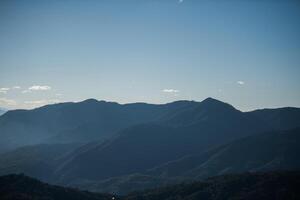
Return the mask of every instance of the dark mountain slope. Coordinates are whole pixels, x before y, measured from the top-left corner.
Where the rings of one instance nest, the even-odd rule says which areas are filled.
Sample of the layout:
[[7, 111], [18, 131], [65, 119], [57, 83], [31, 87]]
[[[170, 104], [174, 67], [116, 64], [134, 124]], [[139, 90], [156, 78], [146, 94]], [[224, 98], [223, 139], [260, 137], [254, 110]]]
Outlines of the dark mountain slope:
[[3, 200], [63, 200], [110, 200], [114, 197], [112, 195], [89, 193], [91, 192], [81, 191], [74, 189], [67, 188], [46, 184], [34, 179], [28, 177], [23, 175], [9, 175], [0, 177], [0, 199]]
[[237, 138], [260, 132], [266, 129], [262, 122], [246, 115], [227, 104], [213, 99], [208, 99], [194, 106], [168, 113], [159, 122], [136, 125], [121, 131], [118, 136], [104, 143], [92, 148], [87, 147], [84, 152], [77, 154], [63, 164], [64, 166], [56, 173], [64, 178], [63, 182], [75, 179], [92, 179], [97, 180], [134, 173], [139, 173], [171, 160], [177, 159], [187, 155], [199, 153], [211, 147], [225, 143]]
[[[265, 124], [262, 120], [256, 117], [240, 111], [236, 109], [232, 106], [226, 103], [210, 98], [208, 98], [203, 101], [199, 103], [196, 107], [182, 110], [166, 120], [166, 124], [180, 129], [185, 132], [196, 132], [202, 135], [202, 140], [206, 140], [205, 143], [213, 143], [218, 144], [225, 143], [229, 141], [249, 135], [268, 130], [273, 130], [273, 127]], [[299, 125], [300, 123], [299, 119], [298, 121]]]
[[29, 176], [38, 178], [41, 180], [50, 181], [54, 172], [54, 171], [59, 164], [60, 160], [61, 159], [79, 146], [81, 144], [41, 144], [35, 145], [22, 147], [7, 153], [0, 154], [0, 175], [3, 175], [13, 173], [23, 173]]
[[198, 180], [202, 180], [208, 177], [222, 174], [260, 171], [285, 170], [300, 170], [300, 162], [298, 158], [300, 151], [300, 128], [291, 130], [272, 132], [250, 136], [218, 147], [197, 155], [187, 155], [179, 159], [165, 163], [154, 168], [146, 170], [141, 174], [133, 174], [101, 180], [83, 182], [79, 180], [72, 183], [72, 185], [98, 192], [112, 192], [120, 194], [126, 194], [129, 192], [134, 191], [137, 184], [139, 189], [146, 189], [173, 183], [178, 183], [183, 181], [188, 182]]
[[227, 173], [236, 173], [250, 171], [290, 170], [300, 170], [300, 161], [298, 158], [300, 151], [300, 128], [292, 129], [292, 130], [271, 132], [252, 136], [238, 140], [203, 153], [199, 155], [187, 156], [155, 168], [149, 171], [150, 174], [160, 177], [175, 177], [177, 176], [201, 179], [211, 176]]
[[264, 122], [270, 126], [275, 130], [285, 130], [293, 128], [297, 125], [299, 126], [299, 122], [300, 116], [299, 108], [285, 107], [287, 108], [267, 109], [257, 110], [250, 112], [246, 113], [253, 116], [259, 119]]
[[194, 200], [218, 200], [229, 199], [252, 200], [296, 200], [300, 198], [300, 192], [299, 188], [300, 182], [300, 175], [299, 171], [288, 171], [286, 172], [250, 173], [230, 175], [225, 175], [211, 178], [201, 182], [196, 182], [188, 184], [182, 184], [140, 192], [136, 192], [124, 197], [114, 197], [113, 195], [105, 194], [99, 194], [46, 184], [34, 179], [21, 175], [9, 175], [0, 177], [0, 199], [7, 200], [29, 200], [33, 199], [44, 200], [72, 200], [106, 200], [110, 199], [131, 200]]
[[300, 198], [300, 193], [299, 189], [300, 181], [300, 174], [297, 170], [296, 172], [279, 172], [257, 173], [249, 173], [234, 175], [227, 175], [211, 178], [203, 182], [197, 182], [189, 184], [184, 184], [162, 188], [160, 188], [153, 190], [130, 194], [124, 199], [129, 200], [187, 200], [222, 200], [226, 199], [245, 200], [295, 200]]

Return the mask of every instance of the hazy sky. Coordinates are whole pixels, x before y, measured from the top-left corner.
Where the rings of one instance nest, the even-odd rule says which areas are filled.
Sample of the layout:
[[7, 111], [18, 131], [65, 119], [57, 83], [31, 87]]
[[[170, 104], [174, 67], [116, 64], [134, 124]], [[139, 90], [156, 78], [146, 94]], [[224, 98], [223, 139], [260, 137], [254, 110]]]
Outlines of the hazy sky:
[[213, 97], [227, 102], [242, 110], [247, 110], [266, 107], [300, 106], [300, 2], [296, 0], [164, 0], [136, 0], [60, 1], [0, 0], [0, 107], [13, 108], [31, 108], [50, 103], [69, 101], [78, 101], [90, 98], [121, 102], [119, 103], [136, 102], [163, 103], [183, 99], [200, 101], [207, 97]]

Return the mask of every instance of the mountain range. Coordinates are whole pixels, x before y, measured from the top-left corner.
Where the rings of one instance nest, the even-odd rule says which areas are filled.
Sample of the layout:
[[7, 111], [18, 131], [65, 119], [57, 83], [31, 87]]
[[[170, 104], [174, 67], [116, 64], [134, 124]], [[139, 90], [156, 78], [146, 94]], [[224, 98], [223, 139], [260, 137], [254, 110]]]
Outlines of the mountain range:
[[300, 198], [300, 193], [298, 188], [300, 183], [300, 175], [299, 171], [283, 171], [281, 172], [255, 173], [249, 173], [225, 175], [211, 178], [204, 181], [185, 184], [181, 184], [133, 193], [125, 196], [117, 196], [109, 194], [103, 194], [87, 192], [69, 188], [46, 184], [35, 179], [22, 175], [17, 175], [13, 174], [0, 177], [0, 198], [3, 200], [14, 200], [18, 199], [27, 200], [37, 199], [70, 200], [142, 200], [199, 200], [197, 199], [206, 200], [241, 199], [246, 200], [254, 199], [259, 200], [282, 200], [284, 199], [295, 200]]
[[278, 170], [298, 170], [300, 166], [297, 156], [300, 151], [300, 109], [288, 107], [284, 108], [255, 110], [250, 112], [243, 112], [236, 109], [231, 105], [212, 98], [208, 98], [201, 102], [189, 101], [180, 101], [158, 105], [141, 103], [121, 104], [90, 99], [77, 103], [64, 103], [49, 105], [31, 110], [17, 110], [9, 111], [0, 117], [0, 143], [2, 153], [0, 157], [0, 175], [15, 173], [22, 173], [50, 183], [66, 186], [70, 186], [93, 191], [126, 194], [133, 191], [178, 183], [205, 179], [211, 176], [232, 173]]

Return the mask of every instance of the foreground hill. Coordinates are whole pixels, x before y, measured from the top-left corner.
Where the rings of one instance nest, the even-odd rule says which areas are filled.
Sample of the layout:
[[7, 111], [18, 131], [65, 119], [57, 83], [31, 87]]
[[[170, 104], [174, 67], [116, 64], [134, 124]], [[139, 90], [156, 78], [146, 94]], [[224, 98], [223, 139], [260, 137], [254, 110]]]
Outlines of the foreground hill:
[[56, 186], [51, 185], [43, 183], [35, 179], [33, 179], [23, 175], [9, 175], [0, 177], [0, 199], [3, 200], [63, 200], [112, 200], [112, 195], [97, 194], [84, 191]]
[[30, 178], [23, 175], [9, 175], [0, 177], [0, 199], [5, 200], [29, 200], [33, 199], [38, 200], [105, 200], [113, 199], [128, 200], [197, 200], [221, 200], [225, 199], [256, 200], [295, 200], [300, 198], [300, 192], [299, 188], [300, 182], [300, 175], [299, 171], [292, 171], [288, 172], [249, 173], [231, 175], [225, 175], [211, 178], [201, 182], [196, 182], [188, 184], [182, 184], [140, 192], [133, 193], [122, 197], [114, 197], [113, 195], [92, 193], [84, 191], [51, 185], [43, 183], [35, 179]]
[[202, 182], [197, 182], [189, 184], [184, 184], [156, 189], [129, 195], [124, 199], [129, 200], [158, 200], [156, 199], [165, 200], [222, 200], [226, 199], [255, 200], [295, 200], [300, 198], [300, 192], [299, 188], [300, 182], [300, 174], [298, 170], [297, 172], [280, 172], [258, 173], [249, 173], [234, 175], [225, 175], [208, 179]]

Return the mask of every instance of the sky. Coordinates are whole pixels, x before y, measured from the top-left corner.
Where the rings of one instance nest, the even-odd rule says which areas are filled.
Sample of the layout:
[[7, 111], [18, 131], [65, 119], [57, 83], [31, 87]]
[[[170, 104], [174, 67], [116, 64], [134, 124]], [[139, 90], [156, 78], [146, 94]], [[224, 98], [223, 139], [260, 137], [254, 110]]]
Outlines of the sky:
[[201, 101], [208, 97], [212, 97], [230, 103], [238, 109], [245, 111], [262, 108], [270, 108], [291, 106], [300, 108], [300, 2], [296, 0], [100, 0], [77, 1], [73, 0], [52, 1], [13, 0], [0, 0], [0, 107], [11, 109], [29, 109], [48, 104], [70, 101], [80, 101], [91, 98], [122, 103], [145, 102], [158, 104], [180, 100], [190, 100]]

